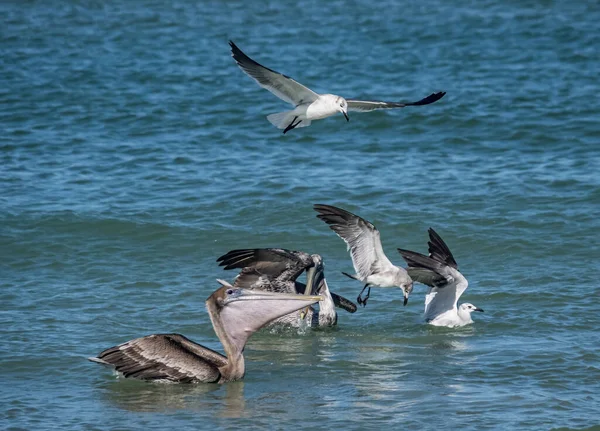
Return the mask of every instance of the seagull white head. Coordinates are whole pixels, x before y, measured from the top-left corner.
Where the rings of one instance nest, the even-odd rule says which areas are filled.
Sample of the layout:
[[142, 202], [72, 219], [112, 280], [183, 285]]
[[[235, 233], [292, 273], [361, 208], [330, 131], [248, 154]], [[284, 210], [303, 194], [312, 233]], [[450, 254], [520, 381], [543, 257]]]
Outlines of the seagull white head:
[[471, 320], [470, 316], [472, 312], [476, 311], [480, 312], [484, 312], [484, 310], [470, 303], [462, 303], [458, 308], [458, 315], [464, 320]]
[[349, 117], [347, 113], [348, 111], [348, 106], [347, 102], [343, 97], [339, 96], [335, 102], [337, 106], [336, 105], [337, 110], [341, 112], [344, 116], [346, 119], [348, 123], [349, 121]]
[[411, 281], [409, 282], [403, 283], [399, 286], [403, 292], [404, 300], [404, 301], [403, 305], [406, 306], [408, 301], [409, 296], [411, 293], [413, 289], [413, 282]]

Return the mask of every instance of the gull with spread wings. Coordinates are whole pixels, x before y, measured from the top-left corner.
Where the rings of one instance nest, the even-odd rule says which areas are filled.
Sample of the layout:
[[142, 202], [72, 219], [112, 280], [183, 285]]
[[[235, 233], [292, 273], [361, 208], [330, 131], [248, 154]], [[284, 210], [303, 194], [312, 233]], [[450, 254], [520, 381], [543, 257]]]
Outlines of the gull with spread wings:
[[397, 249], [408, 264], [408, 273], [413, 280], [429, 286], [425, 301], [425, 307], [424, 316], [426, 321], [432, 325], [453, 327], [466, 325], [472, 323], [471, 313], [475, 311], [483, 312], [484, 310], [469, 303], [464, 303], [457, 307], [458, 300], [468, 286], [468, 280], [459, 272], [457, 264], [447, 245], [431, 227], [428, 231], [430, 238], [428, 242], [429, 256], [403, 249]]
[[263, 88], [269, 91], [279, 98], [296, 107], [292, 110], [269, 115], [266, 118], [276, 127], [283, 130], [284, 134], [293, 129], [309, 126], [313, 120], [323, 119], [341, 112], [349, 122], [348, 111], [366, 112], [375, 110], [401, 108], [408, 106], [419, 106], [431, 104], [442, 98], [447, 93], [443, 92], [434, 93], [416, 102], [399, 102], [371, 101], [348, 99], [332, 94], [318, 94], [289, 77], [263, 66], [249, 57], [236, 46], [234, 42], [230, 41], [232, 56], [242, 71], [252, 78]]
[[[356, 275], [344, 274], [349, 277], [366, 283], [357, 298], [357, 302], [365, 307], [370, 294], [371, 286], [382, 287], [400, 287], [404, 295], [404, 305], [406, 305], [413, 288], [413, 282], [406, 270], [392, 264], [383, 251], [379, 232], [373, 224], [358, 216], [342, 209], [329, 205], [315, 204], [314, 209], [319, 213], [318, 218], [322, 220], [341, 238], [345, 241], [350, 252]], [[362, 293], [368, 288], [367, 295], [363, 298]]]

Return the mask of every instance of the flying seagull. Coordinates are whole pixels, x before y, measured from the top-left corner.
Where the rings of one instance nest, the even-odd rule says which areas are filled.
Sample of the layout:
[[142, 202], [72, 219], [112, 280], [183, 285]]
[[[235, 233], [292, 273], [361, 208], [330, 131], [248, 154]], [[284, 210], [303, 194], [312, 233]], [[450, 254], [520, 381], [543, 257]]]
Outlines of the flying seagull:
[[[356, 311], [356, 305], [345, 298], [334, 293], [330, 292], [324, 274], [324, 264], [321, 256], [317, 254], [311, 255], [305, 252], [274, 248], [264, 248], [260, 249], [249, 249], [233, 250], [218, 258], [219, 265], [227, 269], [242, 269], [234, 281], [234, 287], [285, 293], [318, 294], [323, 298], [319, 303], [319, 312], [310, 307], [288, 314], [273, 321], [270, 325], [299, 327], [304, 320], [312, 327], [336, 326], [337, 318], [336, 306], [352, 313]], [[306, 285], [295, 280], [305, 271], [307, 280]]]
[[434, 93], [416, 102], [399, 102], [369, 101], [348, 99], [332, 94], [318, 94], [289, 77], [261, 65], [249, 57], [236, 46], [234, 42], [229, 41], [233, 57], [242, 71], [255, 80], [259, 85], [295, 107], [293, 110], [268, 115], [267, 119], [276, 127], [283, 130], [284, 134], [295, 128], [306, 127], [310, 125], [312, 121], [329, 117], [339, 112], [349, 121], [348, 111], [365, 112], [382, 109], [402, 108], [408, 106], [418, 106], [431, 104], [442, 98], [447, 93], [443, 92]]
[[468, 280], [459, 272], [457, 264], [448, 247], [442, 239], [434, 230], [430, 227], [428, 244], [429, 250], [429, 256], [403, 249], [397, 249], [408, 264], [408, 272], [413, 280], [430, 286], [425, 299], [425, 307], [424, 316], [426, 321], [432, 325], [453, 327], [466, 325], [472, 323], [471, 313], [475, 311], [483, 312], [484, 310], [469, 303], [464, 303], [457, 307], [457, 302], [468, 286]]
[[[345, 241], [350, 252], [356, 275], [344, 274], [349, 277], [366, 283], [357, 298], [357, 302], [365, 307], [370, 294], [371, 286], [382, 287], [400, 287], [404, 295], [404, 305], [406, 305], [413, 288], [413, 282], [406, 270], [392, 264], [383, 251], [379, 232], [373, 224], [358, 216], [342, 209], [329, 205], [315, 204], [314, 209], [320, 214], [316, 216], [327, 223], [334, 232]], [[367, 295], [363, 298], [362, 293], [368, 288]]]
[[222, 287], [213, 292], [206, 302], [206, 307], [215, 332], [222, 344], [226, 356], [192, 341], [180, 334], [155, 334], [135, 339], [105, 350], [96, 357], [89, 358], [91, 361], [112, 367], [124, 377], [159, 382], [186, 383], [196, 383], [201, 382], [222, 383], [242, 379], [245, 373], [244, 348], [249, 337], [271, 320], [320, 301], [322, 297], [318, 296], [279, 293], [235, 288], [226, 282], [218, 279]]

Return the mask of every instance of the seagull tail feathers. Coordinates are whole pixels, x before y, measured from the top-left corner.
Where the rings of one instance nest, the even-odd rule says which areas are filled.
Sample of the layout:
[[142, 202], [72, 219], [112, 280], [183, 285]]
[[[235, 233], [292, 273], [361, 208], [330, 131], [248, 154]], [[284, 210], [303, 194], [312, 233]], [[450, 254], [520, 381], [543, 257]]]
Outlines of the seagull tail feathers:
[[[293, 111], [285, 111], [283, 112], [271, 114], [267, 116], [268, 121], [276, 127], [280, 129], [286, 129], [294, 120], [294, 125], [298, 122], [297, 118], [295, 121], [296, 116]], [[296, 128], [306, 127], [311, 124], [311, 120], [303, 120], [293, 127]]]
[[285, 129], [292, 121], [294, 117], [291, 110], [283, 112], [271, 114], [267, 116], [268, 121], [276, 127], [280, 129]]

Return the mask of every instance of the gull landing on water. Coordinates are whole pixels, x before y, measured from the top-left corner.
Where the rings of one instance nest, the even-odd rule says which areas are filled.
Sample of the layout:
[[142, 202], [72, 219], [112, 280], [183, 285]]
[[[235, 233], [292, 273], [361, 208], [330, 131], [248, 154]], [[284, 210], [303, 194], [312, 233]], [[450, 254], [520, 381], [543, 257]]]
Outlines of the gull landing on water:
[[408, 264], [408, 272], [413, 280], [429, 286], [425, 301], [425, 320], [430, 324], [437, 326], [444, 326], [451, 327], [462, 326], [472, 323], [471, 315], [472, 311], [485, 311], [469, 303], [464, 303], [457, 307], [457, 302], [468, 286], [468, 281], [458, 270], [457, 264], [448, 247], [442, 239], [431, 227], [428, 231], [430, 239], [428, 243], [429, 251], [429, 256], [403, 249], [397, 249]]
[[[400, 287], [404, 295], [404, 305], [406, 305], [413, 288], [413, 282], [406, 270], [392, 264], [383, 251], [379, 232], [373, 224], [362, 218], [342, 209], [329, 205], [315, 204], [314, 209], [319, 213], [318, 218], [322, 220], [341, 238], [346, 242], [356, 274], [352, 275], [345, 273], [343, 274], [349, 277], [366, 283], [357, 298], [357, 302], [365, 307], [370, 294], [371, 286], [384, 287]], [[363, 298], [362, 293], [368, 288], [367, 295]]]
[[295, 107], [294, 110], [268, 115], [267, 119], [275, 126], [283, 130], [284, 134], [295, 128], [306, 127], [314, 120], [323, 119], [341, 112], [349, 122], [348, 111], [365, 112], [382, 109], [402, 108], [408, 106], [418, 106], [431, 104], [442, 98], [447, 93], [443, 92], [434, 93], [416, 102], [400, 102], [368, 101], [348, 99], [332, 94], [318, 94], [287, 76], [265, 67], [253, 60], [241, 51], [233, 42], [229, 41], [232, 52], [232, 56], [242, 71], [255, 80], [259, 85]]

